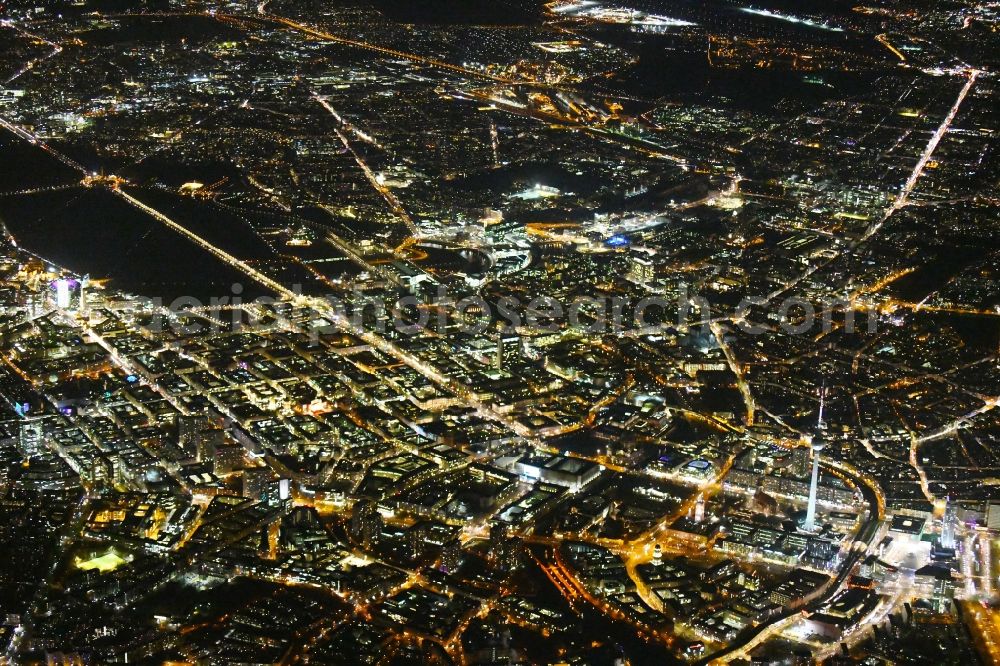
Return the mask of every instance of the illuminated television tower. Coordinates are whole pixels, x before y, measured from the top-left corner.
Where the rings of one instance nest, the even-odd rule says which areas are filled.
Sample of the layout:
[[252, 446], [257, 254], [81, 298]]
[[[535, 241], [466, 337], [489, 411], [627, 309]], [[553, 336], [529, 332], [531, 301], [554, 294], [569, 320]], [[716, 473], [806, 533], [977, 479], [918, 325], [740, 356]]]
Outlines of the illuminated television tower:
[[825, 398], [825, 385], [820, 392], [820, 401], [817, 431], [811, 442], [813, 457], [806, 518], [803, 524], [803, 529], [808, 532], [816, 531], [815, 521], [819, 474], [819, 455], [825, 446], [825, 441], [823, 435], [825, 428], [823, 417]]

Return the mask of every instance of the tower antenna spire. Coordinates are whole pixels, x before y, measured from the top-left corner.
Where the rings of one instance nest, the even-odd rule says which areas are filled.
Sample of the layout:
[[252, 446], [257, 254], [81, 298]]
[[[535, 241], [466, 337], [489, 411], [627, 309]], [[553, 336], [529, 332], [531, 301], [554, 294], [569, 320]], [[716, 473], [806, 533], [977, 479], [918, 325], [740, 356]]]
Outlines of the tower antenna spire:
[[817, 426], [819, 430], [825, 429], [824, 417], [824, 413], [826, 393], [825, 380], [819, 390], [819, 406]]

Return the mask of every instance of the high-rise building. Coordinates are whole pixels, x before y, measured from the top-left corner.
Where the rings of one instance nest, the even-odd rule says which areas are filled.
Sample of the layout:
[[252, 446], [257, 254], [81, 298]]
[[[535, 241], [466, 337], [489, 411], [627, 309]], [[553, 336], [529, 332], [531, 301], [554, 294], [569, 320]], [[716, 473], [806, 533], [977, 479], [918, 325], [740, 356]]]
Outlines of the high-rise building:
[[651, 281], [655, 278], [655, 266], [649, 258], [642, 256], [633, 256], [630, 261], [628, 274], [628, 278], [635, 282], [642, 283], [647, 283]]
[[489, 553], [488, 557], [498, 566], [504, 569], [512, 571], [520, 567], [525, 550], [524, 544], [520, 537], [506, 527], [498, 525], [492, 528], [488, 545]]
[[22, 456], [26, 458], [38, 456], [45, 449], [45, 431], [43, 422], [39, 420], [30, 420], [22, 423], [20, 427], [18, 442], [18, 449]]
[[259, 501], [268, 504], [275, 504], [280, 498], [280, 487], [279, 480], [269, 467], [257, 467], [243, 470], [243, 480], [242, 493], [243, 497]]
[[427, 556], [433, 546], [430, 542], [430, 524], [425, 522], [415, 524], [408, 530], [406, 535], [409, 552], [410, 557], [414, 560], [420, 560]]
[[443, 545], [441, 552], [439, 569], [447, 573], [455, 573], [461, 566], [464, 559], [464, 552], [458, 539], [455, 539]]
[[494, 369], [501, 372], [509, 359], [516, 353], [521, 343], [519, 335], [498, 331], [496, 339], [497, 344], [494, 359]]
[[946, 506], [944, 515], [942, 521], [940, 544], [943, 548], [951, 549], [955, 549], [956, 545], [955, 536], [955, 529], [957, 521], [957, 513], [955, 504], [950, 501], [950, 497], [946, 499]]
[[242, 471], [242, 496], [251, 499], [258, 499], [262, 492], [262, 488], [273, 476], [268, 468], [249, 468]]
[[178, 444], [186, 457], [196, 457], [198, 448], [197, 444], [200, 433], [209, 427], [210, 423], [208, 417], [203, 414], [195, 414], [191, 415], [181, 415], [177, 417], [178, 440]]
[[200, 462], [214, 461], [216, 450], [225, 443], [224, 431], [220, 429], [212, 428], [201, 431], [198, 436], [196, 443], [196, 457]]
[[230, 474], [242, 467], [244, 450], [242, 446], [238, 444], [231, 444], [223, 443], [215, 447], [214, 457], [213, 461], [214, 465], [213, 471], [216, 476], [221, 476]]
[[369, 499], [363, 499], [355, 503], [350, 523], [350, 529], [352, 537], [364, 546], [369, 547], [377, 541], [383, 527], [383, 520], [375, 502]]
[[987, 508], [986, 523], [987, 528], [993, 530], [1000, 530], [1000, 504], [994, 503], [990, 503]]
[[89, 275], [85, 275], [80, 282], [79, 295], [79, 309], [83, 314], [87, 314], [87, 291], [86, 291], [89, 281]]
[[56, 300], [57, 307], [64, 310], [69, 309], [71, 305], [72, 289], [73, 284], [68, 278], [61, 278], [55, 282]]
[[789, 472], [794, 476], [798, 478], [802, 478], [807, 477], [810, 473], [810, 459], [811, 447], [807, 446], [798, 446], [792, 450], [791, 461], [789, 468]]

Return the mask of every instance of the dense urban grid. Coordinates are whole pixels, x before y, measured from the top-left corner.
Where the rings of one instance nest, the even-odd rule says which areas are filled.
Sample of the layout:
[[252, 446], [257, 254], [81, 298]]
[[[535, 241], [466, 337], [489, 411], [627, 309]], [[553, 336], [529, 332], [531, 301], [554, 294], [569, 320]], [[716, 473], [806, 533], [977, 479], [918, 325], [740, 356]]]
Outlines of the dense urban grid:
[[1000, 125], [1000, 3], [982, 0], [261, 0], [36, 0], [0, 3], [0, 661], [13, 664], [1000, 664]]

